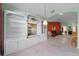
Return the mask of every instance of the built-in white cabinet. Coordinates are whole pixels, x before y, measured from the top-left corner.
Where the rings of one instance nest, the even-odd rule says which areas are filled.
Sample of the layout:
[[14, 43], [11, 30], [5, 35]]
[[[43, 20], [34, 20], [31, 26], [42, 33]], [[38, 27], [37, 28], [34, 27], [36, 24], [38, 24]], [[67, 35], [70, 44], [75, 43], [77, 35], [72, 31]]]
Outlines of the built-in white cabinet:
[[17, 51], [18, 47], [17, 43], [19, 43], [15, 40], [7, 40], [3, 43], [5, 43], [4, 48], [4, 55], [8, 55], [9, 54]]
[[41, 22], [37, 23], [37, 27], [38, 25], [37, 30], [37, 34], [32, 36], [27, 37], [28, 35], [28, 29], [27, 16], [26, 15], [11, 11], [6, 10], [4, 16], [5, 17], [4, 22], [4, 55], [8, 55], [9, 54], [14, 53], [21, 50], [25, 48], [28, 48], [43, 41], [46, 40], [45, 36], [44, 35], [41, 31], [42, 27], [41, 29]]
[[[21, 40], [26, 40], [26, 20], [25, 20], [25, 16], [21, 14], [16, 12], [9, 11], [7, 10], [5, 11], [4, 17], [6, 18], [4, 19], [4, 53], [6, 55], [12, 53], [18, 50], [19, 47], [19, 45], [20, 47], [25, 47], [21, 44], [26, 41], [25, 41], [22, 42]], [[21, 41], [21, 42], [20, 42]], [[19, 44], [20, 43], [20, 44]], [[21, 45], [21, 46], [20, 45]]]

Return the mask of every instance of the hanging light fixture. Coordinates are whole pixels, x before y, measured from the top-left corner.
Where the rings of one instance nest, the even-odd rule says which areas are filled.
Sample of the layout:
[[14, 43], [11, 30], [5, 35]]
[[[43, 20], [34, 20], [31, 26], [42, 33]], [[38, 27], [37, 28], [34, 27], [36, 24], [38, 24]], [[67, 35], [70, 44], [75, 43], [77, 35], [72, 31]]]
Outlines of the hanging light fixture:
[[47, 25], [48, 24], [46, 20], [46, 3], [44, 6], [44, 11], [45, 17], [44, 18], [43, 25]]
[[47, 25], [48, 24], [46, 20], [44, 20], [43, 23], [43, 25]]

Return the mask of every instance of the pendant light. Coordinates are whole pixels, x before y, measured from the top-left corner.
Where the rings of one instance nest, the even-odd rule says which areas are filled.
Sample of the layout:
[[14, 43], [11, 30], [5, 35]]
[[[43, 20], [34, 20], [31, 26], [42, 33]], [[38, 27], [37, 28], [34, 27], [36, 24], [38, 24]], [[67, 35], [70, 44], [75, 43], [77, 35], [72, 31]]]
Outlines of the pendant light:
[[48, 24], [46, 20], [44, 20], [43, 23], [43, 25], [47, 25]]
[[48, 24], [46, 20], [46, 3], [44, 6], [44, 15], [45, 17], [44, 18], [43, 25], [47, 25]]

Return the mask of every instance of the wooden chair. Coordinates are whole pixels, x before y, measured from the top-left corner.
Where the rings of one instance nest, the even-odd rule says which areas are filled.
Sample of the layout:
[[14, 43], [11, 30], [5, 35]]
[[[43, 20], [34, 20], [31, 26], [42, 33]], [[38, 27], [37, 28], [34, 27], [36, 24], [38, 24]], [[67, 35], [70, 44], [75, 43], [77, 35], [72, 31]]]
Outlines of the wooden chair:
[[72, 32], [71, 39], [71, 44], [72, 46], [76, 46], [77, 42], [77, 33], [76, 32]]

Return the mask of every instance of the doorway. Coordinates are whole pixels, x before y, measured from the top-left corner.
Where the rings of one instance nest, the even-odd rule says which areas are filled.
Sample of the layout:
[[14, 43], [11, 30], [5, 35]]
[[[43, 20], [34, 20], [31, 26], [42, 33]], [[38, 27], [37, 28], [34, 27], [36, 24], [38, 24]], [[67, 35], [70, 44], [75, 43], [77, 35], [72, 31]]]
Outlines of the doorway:
[[[69, 44], [75, 46], [76, 48], [77, 40], [77, 12], [63, 12], [63, 13], [61, 16], [59, 13], [49, 18], [48, 23], [48, 37], [52, 37], [52, 38], [56, 39], [56, 36], [59, 40], [60, 38], [57, 36], [61, 36], [61, 38], [65, 38], [61, 40], [65, 41], [69, 40], [70, 41]], [[51, 18], [51, 19], [50, 20], [50, 18]], [[56, 23], [58, 24], [55, 24]], [[54, 27], [55, 27], [55, 28], [54, 29]]]

